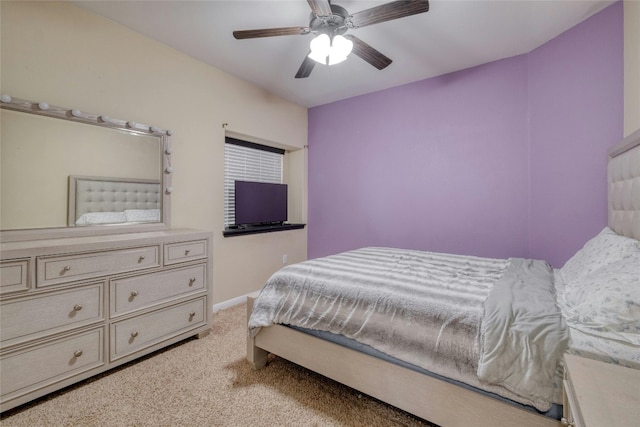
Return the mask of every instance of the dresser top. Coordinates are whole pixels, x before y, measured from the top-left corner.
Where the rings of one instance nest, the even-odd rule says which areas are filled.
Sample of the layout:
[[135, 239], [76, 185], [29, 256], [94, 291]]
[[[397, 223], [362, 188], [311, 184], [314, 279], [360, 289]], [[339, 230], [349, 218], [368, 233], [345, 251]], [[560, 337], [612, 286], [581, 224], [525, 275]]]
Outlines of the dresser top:
[[51, 253], [71, 252], [75, 251], [100, 250], [144, 244], [149, 244], [163, 241], [168, 242], [175, 240], [201, 239], [210, 237], [212, 233], [207, 231], [192, 229], [166, 229], [168, 230], [137, 233], [127, 233], [91, 236], [58, 238], [4, 243], [0, 244], [0, 255], [2, 259], [16, 258], [33, 255], [35, 251], [39, 255], [45, 255]]

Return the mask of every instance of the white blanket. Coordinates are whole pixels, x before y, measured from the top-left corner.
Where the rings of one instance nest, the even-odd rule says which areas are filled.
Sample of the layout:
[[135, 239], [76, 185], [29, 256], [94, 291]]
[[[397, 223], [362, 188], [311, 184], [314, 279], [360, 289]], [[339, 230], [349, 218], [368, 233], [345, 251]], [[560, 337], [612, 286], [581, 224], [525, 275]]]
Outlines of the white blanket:
[[534, 260], [512, 259], [501, 279], [497, 281], [485, 302], [482, 326], [480, 359], [478, 365], [478, 376], [481, 380], [494, 384], [499, 384], [511, 391], [530, 398], [539, 408], [554, 398], [554, 378], [558, 364], [568, 344], [569, 334], [567, 326], [557, 305], [552, 270], [546, 262]]

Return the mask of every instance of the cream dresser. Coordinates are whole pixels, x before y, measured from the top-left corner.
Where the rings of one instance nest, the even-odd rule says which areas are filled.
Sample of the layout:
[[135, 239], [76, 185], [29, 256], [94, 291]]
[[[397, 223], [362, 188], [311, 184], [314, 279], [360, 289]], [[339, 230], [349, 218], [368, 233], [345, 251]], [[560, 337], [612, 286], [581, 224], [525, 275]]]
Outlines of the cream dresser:
[[0, 279], [0, 308], [1, 324], [0, 347], [0, 410], [4, 411], [194, 335], [201, 337], [209, 333], [211, 325], [212, 293], [212, 233], [193, 230], [173, 230], [89, 237], [78, 237], [3, 243], [1, 248]]

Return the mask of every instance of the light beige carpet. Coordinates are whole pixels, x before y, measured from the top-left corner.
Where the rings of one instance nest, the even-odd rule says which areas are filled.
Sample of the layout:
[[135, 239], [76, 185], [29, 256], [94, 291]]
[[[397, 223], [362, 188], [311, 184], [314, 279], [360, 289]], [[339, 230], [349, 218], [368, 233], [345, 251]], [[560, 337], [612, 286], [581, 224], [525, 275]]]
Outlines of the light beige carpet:
[[2, 414], [0, 426], [233, 426], [430, 426], [426, 422], [282, 359], [273, 357], [265, 369], [253, 371], [245, 360], [246, 342], [245, 304], [215, 314], [212, 333], [202, 339], [191, 339], [134, 362]]

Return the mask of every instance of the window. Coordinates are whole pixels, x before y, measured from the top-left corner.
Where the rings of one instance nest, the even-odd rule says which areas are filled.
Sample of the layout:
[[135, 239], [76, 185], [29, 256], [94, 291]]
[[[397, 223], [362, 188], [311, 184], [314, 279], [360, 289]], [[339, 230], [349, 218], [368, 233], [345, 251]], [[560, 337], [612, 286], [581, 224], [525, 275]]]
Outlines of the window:
[[283, 164], [284, 150], [240, 140], [226, 136], [225, 140], [224, 207], [224, 224], [225, 228], [235, 223], [235, 180], [276, 183], [283, 183]]

